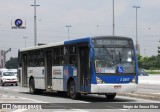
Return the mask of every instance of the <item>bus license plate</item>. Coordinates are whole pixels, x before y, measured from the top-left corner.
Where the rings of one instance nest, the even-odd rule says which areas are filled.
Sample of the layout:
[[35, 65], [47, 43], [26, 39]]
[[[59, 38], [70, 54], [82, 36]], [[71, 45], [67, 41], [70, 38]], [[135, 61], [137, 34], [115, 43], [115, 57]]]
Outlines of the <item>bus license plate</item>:
[[121, 89], [121, 85], [116, 85], [115, 84], [114, 89]]

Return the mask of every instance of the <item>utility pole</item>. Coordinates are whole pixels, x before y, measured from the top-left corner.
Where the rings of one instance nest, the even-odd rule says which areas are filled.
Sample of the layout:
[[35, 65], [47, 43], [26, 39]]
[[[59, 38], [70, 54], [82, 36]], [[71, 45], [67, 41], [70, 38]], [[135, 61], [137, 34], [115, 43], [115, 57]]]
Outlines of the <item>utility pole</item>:
[[66, 26], [68, 29], [68, 40], [70, 40], [69, 27], [70, 29], [71, 25], [66, 25]]
[[115, 36], [115, 28], [114, 15], [114, 0], [113, 1], [113, 36]]
[[36, 5], [36, 0], [34, 0], [34, 5], [30, 5], [33, 6], [34, 6], [34, 46], [37, 46], [37, 22], [36, 11], [36, 7], [41, 5]]
[[26, 39], [29, 37], [23, 37], [23, 38], [25, 41], [25, 49], [26, 47]]
[[136, 48], [137, 54], [140, 54], [140, 46], [138, 42], [138, 32], [137, 19], [137, 9], [141, 7], [139, 6], [133, 6], [133, 8], [136, 8]]

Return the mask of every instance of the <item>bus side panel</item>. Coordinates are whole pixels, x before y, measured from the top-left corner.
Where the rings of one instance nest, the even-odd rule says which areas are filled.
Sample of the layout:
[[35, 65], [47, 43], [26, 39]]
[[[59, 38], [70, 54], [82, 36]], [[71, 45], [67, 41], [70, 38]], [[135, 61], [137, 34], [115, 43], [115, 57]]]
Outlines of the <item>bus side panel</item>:
[[61, 91], [63, 91], [63, 66], [52, 66], [52, 90]]
[[74, 66], [65, 66], [63, 67], [63, 71], [64, 77], [63, 75], [64, 82], [64, 86], [63, 84], [64, 91], [67, 91], [67, 83], [71, 77], [75, 82], [76, 84], [76, 90], [78, 93], [78, 85], [77, 76], [77, 72], [78, 72], [76, 67]]
[[45, 80], [44, 75], [45, 71], [44, 73], [44, 67], [28, 67], [28, 80], [29, 82], [29, 78], [32, 76], [33, 76], [35, 83], [35, 88], [40, 89], [45, 89]]

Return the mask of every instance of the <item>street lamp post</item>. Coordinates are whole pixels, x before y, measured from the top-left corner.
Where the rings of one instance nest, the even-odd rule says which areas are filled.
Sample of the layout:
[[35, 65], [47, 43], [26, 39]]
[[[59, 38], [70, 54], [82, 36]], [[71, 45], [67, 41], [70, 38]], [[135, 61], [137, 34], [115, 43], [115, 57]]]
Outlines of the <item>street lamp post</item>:
[[138, 30], [137, 25], [137, 9], [141, 7], [139, 6], [133, 6], [133, 8], [136, 8], [136, 49], [138, 54], [140, 54], [140, 47], [138, 41], [138, 32], [137, 28]]
[[115, 34], [115, 29], [114, 16], [114, 0], [113, 1], [113, 37]]
[[25, 49], [26, 47], [26, 39], [29, 37], [23, 37], [23, 38], [25, 41]]
[[34, 0], [34, 5], [30, 5], [33, 6], [34, 6], [34, 45], [37, 46], [37, 22], [36, 11], [36, 7], [41, 5], [36, 5], [36, 0]]
[[146, 57], [146, 49], [144, 49], [144, 57]]
[[66, 26], [68, 29], [68, 40], [70, 40], [69, 29], [71, 26], [72, 25], [66, 25]]

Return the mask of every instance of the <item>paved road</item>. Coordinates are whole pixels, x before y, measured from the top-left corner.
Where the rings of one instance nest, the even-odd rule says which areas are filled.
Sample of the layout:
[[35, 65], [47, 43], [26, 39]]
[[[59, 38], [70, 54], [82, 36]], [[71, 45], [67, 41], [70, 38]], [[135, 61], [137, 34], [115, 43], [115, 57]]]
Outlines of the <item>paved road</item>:
[[[6, 86], [4, 87], [0, 86], [0, 103], [49, 103], [55, 103], [53, 104], [47, 104], [48, 108], [52, 107], [57, 108], [61, 108], [57, 110], [56, 109], [40, 110], [33, 110], [36, 112], [44, 112], [44, 111], [48, 112], [52, 111], [53, 112], [80, 112], [89, 112], [89, 111], [93, 112], [97, 112], [98, 111], [94, 109], [97, 108], [116, 108], [123, 105], [124, 104], [121, 103], [135, 105], [130, 103], [160, 103], [160, 92], [159, 85], [160, 75], [156, 75], [152, 76], [151, 75], [148, 77], [142, 77], [144, 76], [139, 77], [139, 83], [137, 91], [138, 92], [126, 94], [121, 94], [117, 96], [116, 97], [113, 101], [107, 101], [104, 96], [92, 95], [82, 96], [80, 100], [73, 100], [69, 98], [64, 94], [49, 93], [45, 93], [40, 95], [32, 95], [28, 93], [28, 88], [25, 88], [13, 86]], [[119, 109], [98, 109], [99, 112], [109, 111], [110, 112], [115, 112], [117, 111], [122, 112], [127, 111], [131, 112], [136, 110], [129, 110], [126, 108], [121, 108]], [[24, 110], [15, 109], [13, 110], [0, 110], [0, 112], [30, 112], [31, 110], [24, 109]], [[139, 109], [138, 111], [146, 112], [151, 110], [147, 110]], [[153, 112], [157, 112], [160, 111], [156, 109], [152, 109]], [[118, 104], [114, 105], [116, 104], [114, 103], [120, 103]], [[152, 99], [150, 100], [147, 99]], [[90, 109], [87, 108], [92, 108]]]
[[[33, 112], [65, 112], [63, 111], [72, 112], [98, 112], [96, 111], [102, 112], [107, 111], [112, 112], [116, 112], [116, 111], [120, 112], [129, 111], [129, 112], [134, 111], [138, 111], [136, 110], [128, 110], [128, 108], [112, 109], [100, 109], [96, 110], [94, 109], [99, 107], [102, 108], [116, 108], [120, 106], [116, 105], [115, 104], [115, 103], [119, 103], [122, 106], [127, 105], [135, 105], [129, 103], [135, 103], [138, 105], [137, 103], [160, 103], [160, 101], [144, 100], [144, 99], [128, 97], [126, 96], [118, 96], [112, 101], [107, 101], [104, 96], [93, 95], [81, 96], [83, 97], [79, 100], [73, 100], [69, 98], [64, 94], [49, 93], [45, 93], [40, 95], [32, 95], [28, 93], [28, 88], [24, 88], [17, 86], [19, 87], [13, 86], [9, 86], [1, 87], [0, 85], [0, 103], [54, 103], [53, 105], [49, 104], [45, 106], [51, 107], [50, 106], [57, 108], [61, 108], [60, 109], [56, 109], [40, 110], [32, 110]], [[30, 112], [31, 110], [23, 109], [25, 110], [13, 109], [15, 110], [0, 110], [0, 112], [4, 111], [5, 112]], [[156, 109], [152, 109], [152, 112], [158, 112], [158, 110]], [[140, 110], [139, 108], [139, 111], [145, 112], [147, 111], [142, 109]], [[70, 103], [69, 105], [67, 104]], [[123, 105], [121, 104], [124, 103]], [[87, 109], [90, 108], [92, 109]]]
[[151, 74], [148, 76], [139, 76], [139, 84], [153, 84], [160, 85], [160, 74]]
[[151, 84], [139, 84], [138, 87], [137, 92], [145, 93], [149, 93], [158, 94], [160, 95], [160, 85], [153, 84], [155, 85]]
[[139, 76], [139, 82], [137, 90], [137, 92], [133, 93], [124, 94], [120, 94], [120, 95], [134, 97], [148, 99], [152, 100], [156, 100], [160, 101], [160, 74], [156, 74], [158, 75], [141, 76]]

